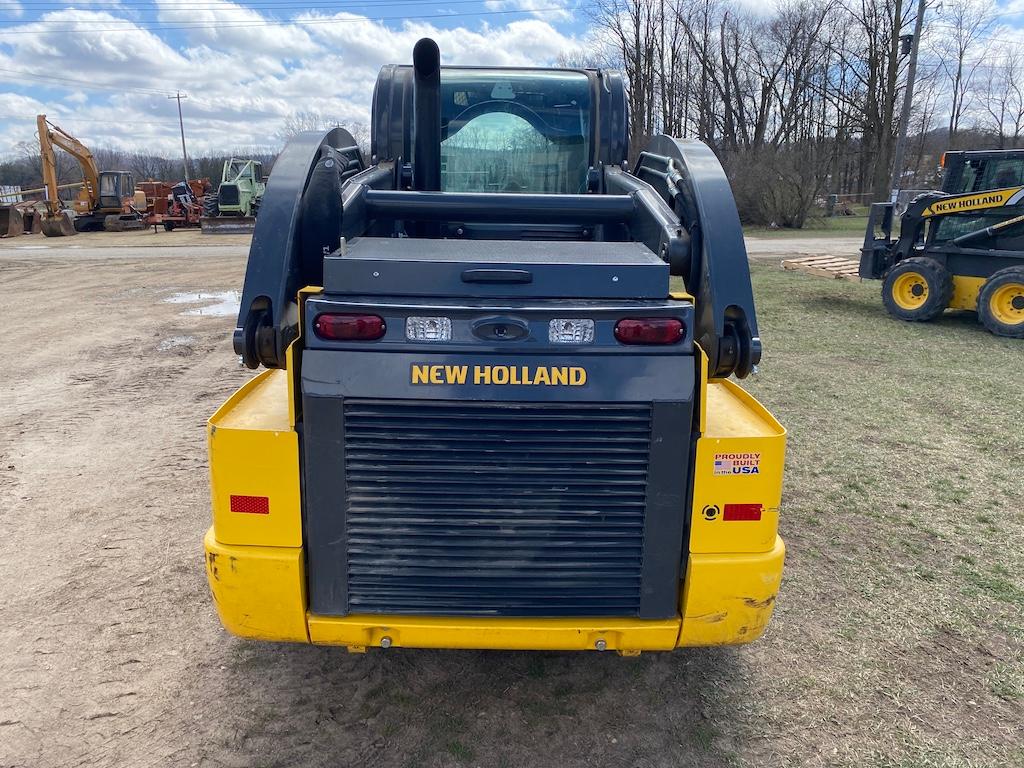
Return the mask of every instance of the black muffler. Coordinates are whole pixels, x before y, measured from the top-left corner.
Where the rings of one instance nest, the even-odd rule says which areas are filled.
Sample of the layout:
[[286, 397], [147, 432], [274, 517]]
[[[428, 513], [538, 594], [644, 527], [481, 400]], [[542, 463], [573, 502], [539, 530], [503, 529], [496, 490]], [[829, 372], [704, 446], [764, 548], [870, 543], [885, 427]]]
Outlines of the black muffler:
[[416, 43], [413, 53], [413, 134], [412, 173], [413, 189], [419, 191], [440, 191], [441, 175], [441, 159], [440, 155], [441, 133], [440, 70], [440, 53], [436, 42], [429, 38], [423, 38]]

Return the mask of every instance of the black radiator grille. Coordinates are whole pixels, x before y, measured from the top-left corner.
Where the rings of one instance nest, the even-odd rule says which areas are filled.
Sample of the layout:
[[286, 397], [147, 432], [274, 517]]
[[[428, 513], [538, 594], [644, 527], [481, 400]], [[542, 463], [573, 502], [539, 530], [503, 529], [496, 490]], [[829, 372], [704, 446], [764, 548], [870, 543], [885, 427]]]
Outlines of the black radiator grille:
[[581, 405], [347, 400], [344, 406], [348, 604], [350, 612], [452, 615], [561, 616], [634, 616], [639, 613], [651, 412], [648, 405]]
[[238, 205], [240, 201], [240, 194], [239, 187], [234, 184], [222, 184], [219, 189], [218, 194], [218, 203], [221, 205]]

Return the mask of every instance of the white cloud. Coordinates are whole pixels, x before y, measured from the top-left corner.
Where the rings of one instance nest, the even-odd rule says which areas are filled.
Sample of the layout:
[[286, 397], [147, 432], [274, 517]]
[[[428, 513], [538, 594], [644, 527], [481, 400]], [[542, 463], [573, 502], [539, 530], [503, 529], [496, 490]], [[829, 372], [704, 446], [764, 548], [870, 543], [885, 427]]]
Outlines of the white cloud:
[[0, 0], [0, 14], [8, 15], [14, 18], [20, 18], [24, 15], [24, 10], [23, 6], [19, 0]]
[[[327, 15], [309, 11], [286, 21], [266, 18], [253, 10], [224, 0], [203, 0], [209, 11], [184, 10], [193, 0], [157, 0], [160, 23], [188, 28], [175, 30], [176, 46], [121, 12], [69, 8], [45, 14], [41, 21], [19, 25], [17, 36], [0, 36], [0, 69], [55, 73], [66, 79], [48, 84], [2, 75], [0, 110], [0, 155], [11, 152], [14, 144], [33, 135], [32, 117], [40, 110], [58, 118], [87, 144], [156, 152], [172, 157], [179, 153], [176, 104], [165, 96], [179, 89], [189, 97], [182, 103], [190, 154], [250, 146], [277, 147], [277, 135], [288, 115], [305, 110], [345, 121], [369, 122], [372, 90], [381, 65], [409, 62], [415, 41], [426, 35], [438, 41], [444, 63], [510, 66], [545, 65], [581, 42], [535, 17], [493, 26], [447, 28], [409, 20], [395, 29], [350, 12]], [[239, 26], [210, 26], [227, 20]]]
[[163, 23], [187, 26], [186, 33], [189, 38], [225, 50], [275, 54], [286, 59], [294, 59], [316, 52], [307, 33], [301, 27], [285, 22], [278, 23], [244, 6], [223, 0], [203, 0], [202, 5], [197, 5], [196, 0], [154, 0], [158, 8], [158, 20]]
[[6, 118], [11, 116], [28, 115], [33, 115], [45, 111], [46, 106], [43, 102], [31, 97], [14, 93], [0, 93], [0, 118]]
[[[154, 34], [107, 12], [68, 9], [44, 14], [38, 21], [18, 25], [18, 34], [0, 39], [3, 45], [11, 49], [7, 59], [17, 63], [19, 69], [50, 72], [57, 78], [64, 76], [101, 85], [150, 88], [164, 85], [167, 74], [188, 61]], [[39, 65], [45, 60], [45, 68]]]
[[574, 39], [563, 35], [548, 23], [534, 19], [514, 21], [502, 26], [494, 27], [484, 24], [478, 32], [462, 27], [450, 29], [441, 28], [425, 22], [407, 21], [396, 31], [377, 22], [347, 14], [336, 14], [329, 17], [307, 17], [318, 18], [346, 19], [345, 23], [310, 27], [310, 34], [330, 45], [331, 50], [348, 61], [359, 71], [372, 71], [374, 77], [382, 64], [410, 62], [412, 49], [418, 39], [431, 36], [438, 43], [443, 64], [455, 65], [510, 66], [542, 65], [553, 61], [561, 51], [574, 45]]
[[563, 20], [569, 20], [573, 15], [568, 0], [486, 0], [484, 6], [490, 11], [502, 11], [519, 10], [529, 12], [535, 16]]

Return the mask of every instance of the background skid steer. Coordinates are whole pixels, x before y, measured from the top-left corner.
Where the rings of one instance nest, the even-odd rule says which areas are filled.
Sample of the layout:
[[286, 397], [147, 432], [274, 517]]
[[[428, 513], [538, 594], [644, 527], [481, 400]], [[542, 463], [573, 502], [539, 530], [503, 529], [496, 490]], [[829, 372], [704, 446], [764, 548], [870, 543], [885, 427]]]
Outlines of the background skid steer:
[[[627, 108], [621, 78], [600, 70], [442, 69], [435, 43], [421, 40], [412, 65], [383, 67], [374, 92], [371, 166], [344, 129], [297, 136], [278, 158], [255, 229], [234, 345], [247, 366], [267, 368], [234, 394], [209, 421], [213, 523], [205, 538], [207, 574], [221, 620], [230, 631], [246, 637], [348, 646], [613, 650], [625, 653], [754, 640], [766, 627], [780, 583], [785, 548], [777, 534], [786, 432], [765, 409], [727, 376], [747, 376], [762, 356], [742, 234], [729, 186], [715, 156], [701, 143], [657, 136], [627, 173]], [[670, 273], [681, 277], [686, 291], [670, 292]]]
[[948, 308], [977, 311], [980, 322], [995, 335], [1024, 339], [1024, 150], [950, 152], [945, 155], [942, 191], [922, 195], [911, 202], [901, 219], [898, 239], [892, 236], [896, 209], [893, 203], [872, 204], [859, 271], [861, 278], [883, 280], [882, 297], [887, 310], [895, 317], [910, 321], [932, 321]]

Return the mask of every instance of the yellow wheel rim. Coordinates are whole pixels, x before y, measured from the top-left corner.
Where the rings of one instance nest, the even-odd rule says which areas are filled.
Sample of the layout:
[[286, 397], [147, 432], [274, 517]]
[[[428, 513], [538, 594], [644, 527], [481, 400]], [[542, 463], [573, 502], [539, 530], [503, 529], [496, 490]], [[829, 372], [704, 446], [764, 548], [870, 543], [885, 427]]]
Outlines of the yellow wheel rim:
[[892, 286], [892, 298], [901, 309], [908, 310], [918, 310], [927, 302], [929, 292], [927, 282], [921, 274], [914, 272], [905, 272], [896, 278]]
[[989, 301], [989, 309], [992, 316], [1001, 324], [1013, 326], [1024, 324], [1024, 283], [1013, 282], [999, 287], [992, 294]]

